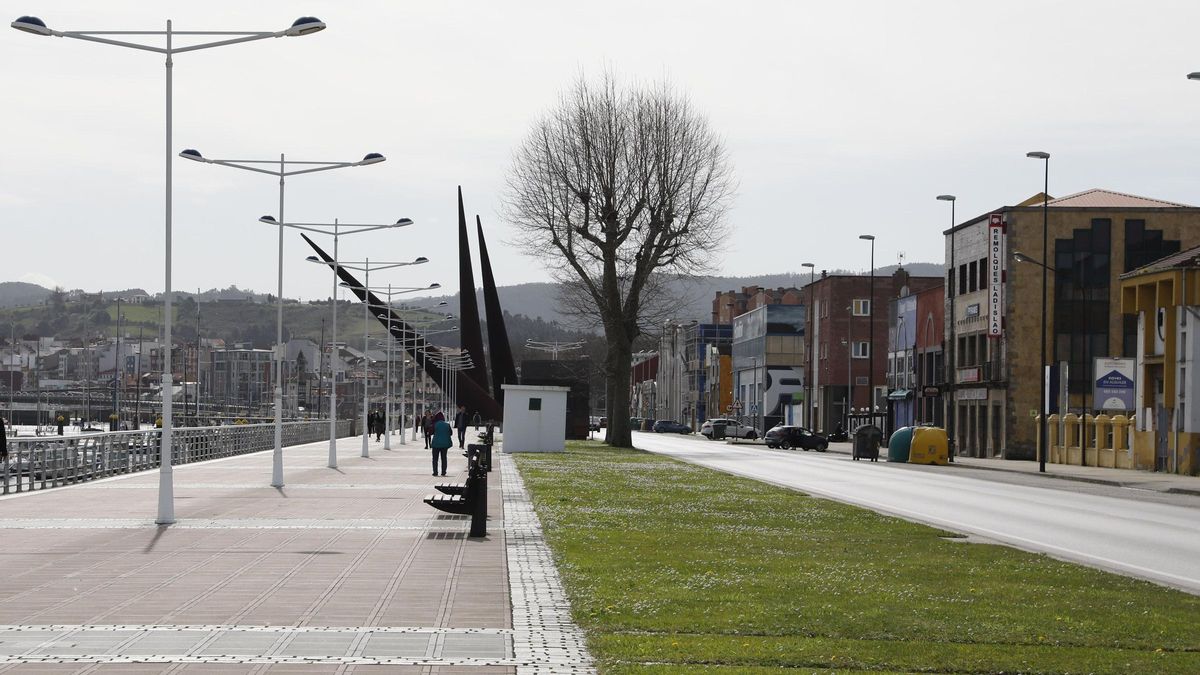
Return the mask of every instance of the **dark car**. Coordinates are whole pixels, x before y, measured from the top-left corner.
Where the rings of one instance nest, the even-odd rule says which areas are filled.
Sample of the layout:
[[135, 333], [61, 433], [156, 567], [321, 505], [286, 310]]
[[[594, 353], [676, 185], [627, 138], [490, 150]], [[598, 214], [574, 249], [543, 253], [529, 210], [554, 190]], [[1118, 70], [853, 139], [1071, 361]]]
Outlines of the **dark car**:
[[688, 426], [674, 421], [666, 420], [661, 420], [654, 422], [653, 431], [657, 433], [671, 433], [692, 434], [692, 429]]
[[824, 452], [828, 446], [829, 440], [824, 436], [802, 427], [787, 425], [778, 425], [767, 431], [764, 437], [767, 446], [771, 448], [789, 449], [794, 448]]

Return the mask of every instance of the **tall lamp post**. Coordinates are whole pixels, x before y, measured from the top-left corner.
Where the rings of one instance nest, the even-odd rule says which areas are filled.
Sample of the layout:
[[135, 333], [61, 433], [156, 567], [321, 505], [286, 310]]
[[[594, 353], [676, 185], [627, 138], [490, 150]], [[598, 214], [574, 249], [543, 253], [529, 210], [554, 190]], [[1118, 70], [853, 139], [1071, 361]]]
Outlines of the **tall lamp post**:
[[[332, 261], [326, 261], [316, 256], [308, 256], [305, 261], [328, 266], [332, 273], [332, 282], [331, 305], [332, 309], [331, 348], [335, 350], [337, 340], [338, 254], [339, 236], [408, 226], [413, 224], [412, 219], [402, 218], [391, 224], [342, 224], [336, 219], [331, 223], [284, 223], [285, 226], [318, 234], [332, 235], [334, 242], [334, 253]], [[334, 362], [336, 353], [331, 351], [330, 368], [330, 432], [327, 464], [328, 468], [337, 468], [337, 451], [336, 446], [337, 432], [336, 377]]]
[[948, 400], [946, 419], [948, 442], [948, 459], [952, 462], [956, 452], [955, 436], [957, 405], [955, 398], [955, 387], [957, 374], [956, 361], [956, 301], [958, 278], [955, 255], [955, 234], [956, 220], [955, 215], [956, 199], [954, 195], [945, 194], [936, 196], [937, 200], [951, 202], [950, 235], [950, 277], [945, 287], [950, 298], [949, 335], [945, 357], [945, 370], [948, 375]]
[[274, 417], [274, 447], [272, 467], [272, 487], [283, 487], [282, 456], [283, 363], [285, 358], [285, 350], [282, 339], [283, 297], [284, 208], [285, 196], [285, 181], [287, 177], [341, 168], [362, 166], [381, 163], [386, 159], [381, 153], [369, 153], [357, 162], [312, 161], [287, 160], [283, 153], [275, 160], [207, 159], [196, 149], [186, 149], [179, 153], [180, 157], [200, 162], [219, 165], [277, 177], [279, 186], [279, 211], [278, 220], [269, 216], [260, 217], [260, 222], [278, 226], [277, 284], [277, 337], [273, 361], [275, 406]]
[[[1039, 435], [1039, 472], [1045, 472], [1045, 457], [1048, 451], [1047, 389], [1049, 385], [1046, 373], [1046, 363], [1048, 268], [1042, 264], [1041, 333], [1041, 361], [1039, 412], [1042, 419]], [[1050, 154], [1040, 151], [1027, 152], [1026, 157], [1043, 160], [1044, 164], [1043, 219], [1043, 259], [1049, 261], [1048, 232], [1048, 203], [1050, 198], [1048, 192], [1048, 166]]]
[[815, 278], [815, 264], [809, 262], [801, 263], [801, 267], [809, 269], [810, 275], [810, 281], [808, 285], [809, 297], [808, 306], [806, 310], [807, 325], [806, 329], [805, 342], [808, 346], [806, 353], [810, 366], [806, 367], [805, 388], [805, 413], [804, 418], [805, 424], [810, 430], [814, 427], [812, 418], [813, 410], [811, 398], [814, 393], [812, 385], [814, 374], [811, 367], [812, 361], [812, 351], [815, 346], [812, 339], [813, 326], [815, 326], [815, 316], [813, 316], [813, 285]]
[[859, 239], [869, 241], [871, 249], [871, 261], [869, 293], [869, 315], [868, 350], [869, 362], [868, 385], [868, 412], [873, 425], [875, 422], [874, 362], [874, 342], [873, 338], [875, 301], [874, 292], [874, 260], [875, 236], [870, 234], [859, 235]]
[[[170, 19], [166, 23], [166, 31], [59, 31], [48, 28], [40, 18], [24, 15], [10, 24], [12, 28], [40, 36], [66, 37], [115, 46], [136, 49], [165, 55], [166, 81], [165, 132], [165, 235], [164, 350], [162, 385], [162, 413], [161, 452], [157, 525], [174, 523], [172, 457], [172, 377], [170, 348], [172, 340], [172, 293], [171, 276], [172, 248], [172, 130], [173, 58], [174, 54], [271, 38], [307, 35], [325, 29], [325, 24], [315, 17], [301, 17], [285, 30], [266, 32], [204, 31], [174, 31]], [[126, 41], [111, 36], [165, 36], [165, 47]], [[214, 40], [180, 47], [173, 47], [174, 35], [218, 37]]]
[[[428, 402], [427, 390], [429, 377], [425, 370], [425, 365], [432, 347], [435, 347], [428, 342], [428, 337], [434, 335], [458, 332], [459, 328], [457, 325], [446, 329], [435, 331], [425, 331], [418, 336], [426, 343], [416, 350], [420, 352], [420, 372], [424, 375], [421, 389], [422, 399], [422, 404], [427, 410]], [[414, 420], [417, 418], [416, 411], [416, 397], [414, 396], [413, 414]], [[432, 358], [437, 358], [438, 354], [435, 348]], [[416, 386], [418, 378], [414, 376], [414, 386]], [[413, 440], [416, 441], [416, 432], [414, 428]], [[453, 316], [447, 314], [446, 319], [453, 319]], [[442, 301], [441, 305], [447, 304]], [[414, 370], [416, 365], [414, 362]]]

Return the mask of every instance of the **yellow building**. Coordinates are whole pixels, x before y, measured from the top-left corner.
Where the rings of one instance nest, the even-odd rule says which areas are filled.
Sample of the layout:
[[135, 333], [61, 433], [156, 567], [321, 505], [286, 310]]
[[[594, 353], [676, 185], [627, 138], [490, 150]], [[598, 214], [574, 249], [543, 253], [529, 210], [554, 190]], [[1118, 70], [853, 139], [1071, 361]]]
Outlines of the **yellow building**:
[[1200, 378], [1196, 377], [1194, 366], [1200, 351], [1197, 335], [1200, 330], [1200, 246], [1175, 254], [1121, 275], [1121, 311], [1137, 319], [1136, 384], [1136, 416], [1132, 447], [1135, 468], [1195, 475], [1200, 474], [1200, 406], [1186, 402], [1200, 399]]

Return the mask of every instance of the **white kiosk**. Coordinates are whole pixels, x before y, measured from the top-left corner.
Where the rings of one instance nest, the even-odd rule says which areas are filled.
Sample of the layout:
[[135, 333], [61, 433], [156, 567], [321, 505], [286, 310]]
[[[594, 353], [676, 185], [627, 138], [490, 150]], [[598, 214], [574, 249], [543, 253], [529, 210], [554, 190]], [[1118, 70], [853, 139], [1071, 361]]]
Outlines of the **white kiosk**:
[[504, 396], [503, 440], [502, 448], [505, 453], [518, 452], [562, 452], [565, 448], [566, 404], [569, 387], [510, 384], [503, 384]]

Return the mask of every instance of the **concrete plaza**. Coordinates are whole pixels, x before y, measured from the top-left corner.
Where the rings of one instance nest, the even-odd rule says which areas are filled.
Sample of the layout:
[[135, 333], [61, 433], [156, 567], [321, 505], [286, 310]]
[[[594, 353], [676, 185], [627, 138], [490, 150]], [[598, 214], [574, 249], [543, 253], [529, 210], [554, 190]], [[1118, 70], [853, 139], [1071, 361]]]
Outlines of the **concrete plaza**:
[[270, 488], [270, 451], [174, 468], [177, 523], [168, 527], [154, 526], [159, 472], [154, 471], [0, 498], [0, 673], [329, 673], [588, 672], [592, 669], [521, 481], [510, 459], [498, 451], [488, 487], [488, 537], [468, 539], [469, 517], [439, 513], [421, 502], [435, 482], [465, 480], [465, 459], [452, 448], [448, 478], [430, 476], [430, 454], [420, 440], [403, 445], [393, 436], [391, 451], [372, 440], [369, 459], [360, 457], [361, 437], [339, 440], [339, 468], [327, 468], [328, 441], [284, 448], [285, 488]]

